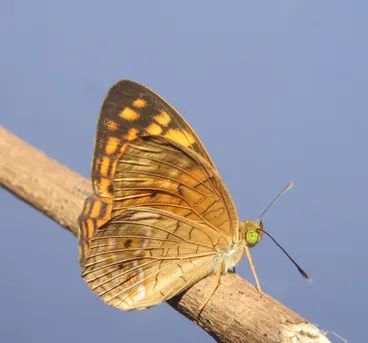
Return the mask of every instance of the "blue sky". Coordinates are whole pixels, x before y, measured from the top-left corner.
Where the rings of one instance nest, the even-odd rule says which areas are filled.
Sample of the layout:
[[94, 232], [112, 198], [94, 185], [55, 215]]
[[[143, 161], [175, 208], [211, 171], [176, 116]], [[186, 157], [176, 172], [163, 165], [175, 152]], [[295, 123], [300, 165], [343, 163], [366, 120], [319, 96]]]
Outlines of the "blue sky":
[[[123, 77], [146, 84], [173, 104], [197, 132], [213, 158], [236, 203], [241, 220], [255, 219], [288, 181], [293, 180], [296, 186], [264, 217], [265, 227], [312, 277], [313, 283], [306, 282], [282, 253], [267, 237], [253, 250], [253, 258], [264, 291], [326, 330], [334, 330], [351, 342], [362, 342], [366, 322], [368, 267], [367, 195], [368, 191], [367, 131], [368, 49], [366, 36], [368, 29], [366, 1], [234, 1], [228, 4], [223, 1], [69, 1], [22, 1], [0, 2], [1, 76], [0, 101], [1, 125], [75, 171], [88, 178], [99, 106], [109, 87]], [[86, 286], [79, 274], [77, 239], [32, 208], [2, 189], [0, 193], [2, 229], [0, 300], [0, 336], [4, 342], [99, 342], [103, 341], [156, 342], [214, 341], [207, 334], [165, 304], [144, 311], [125, 313], [104, 305]], [[240, 275], [254, 283], [247, 261], [243, 259], [236, 270]]]

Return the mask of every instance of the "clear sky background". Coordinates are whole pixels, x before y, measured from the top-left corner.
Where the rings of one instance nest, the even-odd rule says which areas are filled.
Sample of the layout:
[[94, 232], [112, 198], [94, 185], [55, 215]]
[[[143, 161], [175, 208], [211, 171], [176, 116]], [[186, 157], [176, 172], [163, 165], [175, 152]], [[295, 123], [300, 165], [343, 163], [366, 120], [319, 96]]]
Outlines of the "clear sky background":
[[[241, 219], [256, 219], [276, 194], [292, 179], [296, 186], [264, 218], [265, 226], [312, 277], [313, 284], [306, 282], [278, 248], [266, 237], [252, 252], [263, 290], [323, 329], [336, 331], [351, 342], [366, 341], [368, 266], [368, 171], [367, 106], [368, 76], [368, 5], [367, 1], [189, 1], [24, 1], [0, 1], [0, 107], [1, 125], [78, 173], [88, 178], [99, 106], [109, 87], [121, 78], [128, 78], [149, 86], [176, 107], [197, 132], [213, 158], [236, 203]], [[211, 337], [165, 304], [140, 312], [122, 312], [107, 306], [87, 288], [80, 276], [76, 238], [34, 209], [2, 189], [0, 193], [1, 238], [0, 315], [0, 341], [5, 342], [90, 342], [213, 342]], [[241, 276], [254, 282], [247, 260], [243, 259], [236, 270]]]

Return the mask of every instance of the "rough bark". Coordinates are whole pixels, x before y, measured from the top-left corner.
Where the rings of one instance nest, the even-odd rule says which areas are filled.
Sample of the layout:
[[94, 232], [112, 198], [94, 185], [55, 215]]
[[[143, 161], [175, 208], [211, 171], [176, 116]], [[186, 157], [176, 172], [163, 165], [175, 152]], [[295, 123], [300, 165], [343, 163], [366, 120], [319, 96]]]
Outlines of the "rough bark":
[[[214, 277], [211, 276], [201, 281], [183, 294], [169, 301], [172, 307], [204, 329], [219, 342], [235, 343], [239, 342], [254, 343], [293, 343], [326, 343], [330, 342], [320, 330], [299, 315], [284, 306], [266, 294], [260, 295], [252, 285], [235, 274], [228, 274], [221, 277], [220, 285], [210, 302], [198, 317], [198, 309], [212, 288]], [[38, 209], [75, 235], [78, 233], [77, 217], [81, 211], [85, 197], [91, 192], [90, 182], [57, 162], [0, 127], [0, 184], [14, 194]]]

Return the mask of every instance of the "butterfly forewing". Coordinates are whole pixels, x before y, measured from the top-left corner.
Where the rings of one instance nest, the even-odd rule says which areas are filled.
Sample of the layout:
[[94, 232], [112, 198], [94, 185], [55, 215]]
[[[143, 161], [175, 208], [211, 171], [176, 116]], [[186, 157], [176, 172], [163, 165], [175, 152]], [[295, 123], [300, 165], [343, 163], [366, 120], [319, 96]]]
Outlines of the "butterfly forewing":
[[93, 159], [91, 169], [91, 177], [94, 193], [86, 199], [84, 209], [79, 217], [80, 233], [79, 239], [80, 251], [80, 262], [82, 266], [88, 253], [89, 241], [94, 234], [95, 230], [110, 218], [113, 186], [112, 181], [115, 173], [117, 161], [126, 143], [139, 137], [148, 135], [163, 136], [184, 146], [200, 155], [215, 168], [205, 148], [193, 130], [173, 107], [158, 95], [144, 86], [129, 80], [121, 80], [110, 89], [102, 105], [98, 122]]

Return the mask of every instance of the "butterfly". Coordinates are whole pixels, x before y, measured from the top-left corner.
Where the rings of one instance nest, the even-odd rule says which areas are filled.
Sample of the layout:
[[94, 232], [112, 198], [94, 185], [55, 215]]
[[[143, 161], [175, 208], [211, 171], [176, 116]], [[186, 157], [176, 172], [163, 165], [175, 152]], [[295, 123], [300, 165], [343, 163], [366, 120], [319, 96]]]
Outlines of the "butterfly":
[[127, 80], [121, 80], [112, 86], [103, 102], [98, 120], [91, 174], [93, 194], [86, 199], [83, 210], [79, 218], [80, 231], [79, 236], [80, 260], [82, 276], [88, 285], [105, 303], [123, 310], [145, 309], [165, 301], [184, 291], [208, 275], [215, 274], [216, 280], [213, 290], [201, 308], [205, 306], [217, 288], [221, 275], [233, 270], [245, 252], [249, 260], [259, 292], [261, 287], [254, 268], [249, 250], [261, 240], [264, 231], [262, 222], [249, 220], [240, 222], [232, 199], [212, 160], [195, 132], [176, 110], [157, 94], [140, 84]]

